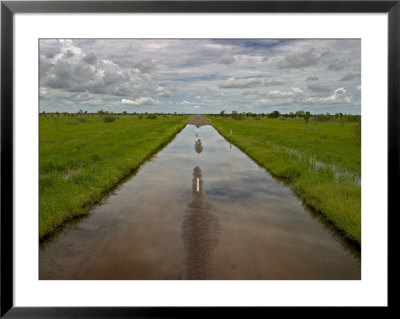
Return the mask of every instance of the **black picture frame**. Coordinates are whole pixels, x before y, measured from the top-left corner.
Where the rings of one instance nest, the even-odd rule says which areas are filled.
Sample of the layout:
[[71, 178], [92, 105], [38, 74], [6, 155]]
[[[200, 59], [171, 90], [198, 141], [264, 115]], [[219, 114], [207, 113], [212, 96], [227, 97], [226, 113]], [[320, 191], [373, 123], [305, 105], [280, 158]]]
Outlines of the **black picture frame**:
[[[160, 317], [166, 318], [204, 316], [212, 314], [216, 316], [237, 315], [252, 317], [256, 313], [266, 315], [272, 312], [282, 314], [282, 309], [277, 307], [226, 308], [222, 307], [215, 308], [203, 307], [198, 308], [186, 307], [53, 307], [14, 307], [13, 300], [13, 130], [13, 19], [15, 13], [119, 13], [126, 12], [153, 13], [216, 13], [221, 12], [254, 13], [260, 12], [277, 13], [388, 13], [388, 163], [388, 241], [389, 253], [392, 248], [393, 232], [389, 229], [394, 226], [393, 217], [399, 211], [397, 202], [400, 176], [399, 167], [400, 117], [400, 1], [369, 1], [361, 0], [359, 1], [1, 1], [1, 282], [1, 317], [12, 318], [109, 318]], [[308, 307], [292, 307], [284, 309], [294, 311], [298, 317], [311, 309]], [[388, 307], [378, 308], [382, 311], [389, 311], [395, 302], [389, 288]], [[330, 314], [335, 315], [341, 308], [329, 308]], [[326, 307], [312, 309], [325, 315]], [[388, 253], [388, 266], [391, 260]], [[366, 307], [365, 311], [372, 311]], [[388, 287], [391, 287], [388, 279]]]

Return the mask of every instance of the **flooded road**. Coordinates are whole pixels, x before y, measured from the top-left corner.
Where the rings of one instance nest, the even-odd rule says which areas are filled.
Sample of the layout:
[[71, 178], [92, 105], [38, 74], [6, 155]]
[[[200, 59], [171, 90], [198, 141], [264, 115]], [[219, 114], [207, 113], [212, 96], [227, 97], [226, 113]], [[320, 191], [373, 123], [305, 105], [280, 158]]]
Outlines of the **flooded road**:
[[92, 209], [89, 216], [69, 224], [60, 232], [41, 245], [39, 277], [44, 279], [207, 279], [361, 279], [361, 258], [359, 250], [347, 243], [320, 215], [306, 209], [288, 187], [273, 178], [241, 151], [229, 143], [210, 125], [201, 126], [187, 125], [172, 142], [141, 167], [137, 174], [124, 183], [100, 205]]

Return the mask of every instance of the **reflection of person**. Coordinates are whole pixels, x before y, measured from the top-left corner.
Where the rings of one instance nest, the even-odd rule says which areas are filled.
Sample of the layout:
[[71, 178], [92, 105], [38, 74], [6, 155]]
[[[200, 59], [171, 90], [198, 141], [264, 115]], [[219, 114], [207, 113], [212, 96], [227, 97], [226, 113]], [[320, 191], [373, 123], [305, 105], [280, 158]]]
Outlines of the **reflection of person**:
[[203, 190], [203, 183], [201, 170], [198, 166], [193, 169], [192, 192], [192, 199], [188, 206], [187, 214], [182, 225], [184, 245], [186, 257], [183, 279], [212, 279], [212, 267], [213, 251], [218, 241], [218, 223], [216, 217], [212, 214], [210, 204], [206, 201], [206, 197]]
[[195, 142], [195, 150], [197, 153], [201, 153], [203, 149], [203, 147], [200, 139], [197, 139], [199, 140]]

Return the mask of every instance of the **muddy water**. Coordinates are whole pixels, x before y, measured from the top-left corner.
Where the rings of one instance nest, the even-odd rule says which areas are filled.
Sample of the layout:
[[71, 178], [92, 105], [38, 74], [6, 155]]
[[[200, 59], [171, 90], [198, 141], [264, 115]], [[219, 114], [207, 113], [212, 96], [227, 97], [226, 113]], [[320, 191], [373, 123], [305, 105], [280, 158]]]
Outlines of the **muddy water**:
[[201, 126], [187, 125], [170, 144], [142, 166], [136, 175], [122, 185], [100, 205], [92, 210], [89, 216], [70, 224], [40, 247], [40, 279], [272, 279], [361, 279], [361, 259], [359, 250], [350, 245], [320, 216], [305, 208], [286, 185], [274, 179], [242, 152], [228, 142], [211, 126]]

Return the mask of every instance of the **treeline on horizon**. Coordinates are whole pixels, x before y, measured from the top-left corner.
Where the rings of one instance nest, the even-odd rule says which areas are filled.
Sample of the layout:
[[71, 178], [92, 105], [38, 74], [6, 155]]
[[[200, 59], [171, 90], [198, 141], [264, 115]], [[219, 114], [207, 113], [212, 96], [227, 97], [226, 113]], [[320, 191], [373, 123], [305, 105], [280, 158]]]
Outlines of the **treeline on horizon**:
[[[316, 121], [332, 121], [337, 120], [349, 122], [361, 122], [361, 115], [337, 113], [333, 114], [327, 113], [317, 113], [313, 114], [308, 111], [300, 110], [296, 112], [282, 113], [278, 111], [274, 111], [270, 113], [263, 113], [241, 112], [233, 111], [229, 114], [222, 110], [219, 114], [205, 114], [205, 115], [226, 117], [230, 117], [237, 120], [243, 120], [250, 118], [257, 120], [264, 118], [281, 119], [301, 119], [308, 123], [309, 119]], [[186, 115], [190, 113], [179, 113], [175, 112], [171, 113], [159, 112], [150, 113], [146, 112], [141, 113], [139, 112], [134, 112], [128, 113], [127, 111], [119, 112], [112, 112], [101, 110], [94, 112], [90, 112], [81, 110], [77, 112], [48, 112], [42, 111], [39, 116], [50, 117], [72, 117], [93, 116], [99, 116], [114, 120], [114, 116], [127, 116], [131, 115], [138, 116], [138, 118], [155, 119], [159, 116], [176, 115]]]
[[357, 122], [361, 121], [361, 115], [346, 114], [340, 113], [331, 114], [329, 113], [312, 114], [308, 111], [301, 110], [294, 113], [293, 112], [285, 113], [281, 113], [278, 111], [274, 111], [270, 113], [256, 113], [246, 112], [239, 113], [236, 111], [232, 111], [231, 114], [228, 114], [223, 111], [220, 112], [219, 116], [224, 117], [230, 117], [237, 120], [243, 120], [247, 118], [251, 118], [260, 119], [264, 117], [276, 119], [288, 119], [286, 118], [295, 119], [304, 119], [307, 123], [309, 119], [317, 121], [326, 121], [339, 120], [351, 122]]

